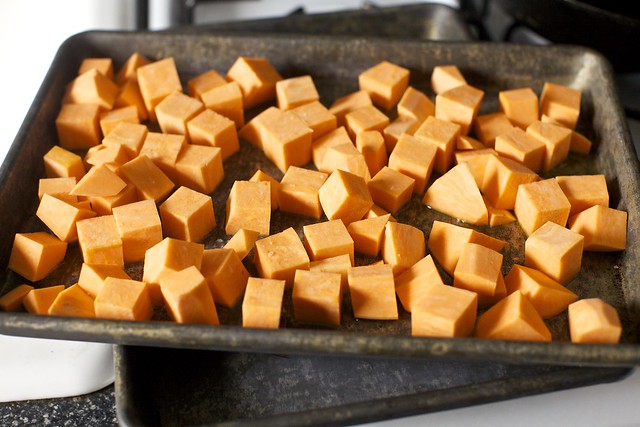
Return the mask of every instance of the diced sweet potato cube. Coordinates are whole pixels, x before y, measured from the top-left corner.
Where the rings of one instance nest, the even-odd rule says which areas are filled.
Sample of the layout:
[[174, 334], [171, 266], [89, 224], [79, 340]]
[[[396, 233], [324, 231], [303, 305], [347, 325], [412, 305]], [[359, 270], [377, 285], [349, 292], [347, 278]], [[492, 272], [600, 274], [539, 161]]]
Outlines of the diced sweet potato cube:
[[354, 317], [358, 319], [367, 319], [394, 320], [398, 319], [398, 312], [394, 286], [394, 277], [391, 265], [375, 265], [371, 266], [360, 266], [350, 268], [348, 274], [348, 281]]
[[609, 207], [609, 194], [605, 177], [603, 174], [597, 175], [572, 175], [556, 176], [556, 180], [565, 195], [571, 204], [570, 217], [595, 205], [600, 205], [605, 207]]
[[422, 123], [414, 118], [407, 116], [398, 116], [385, 127], [382, 132], [384, 137], [387, 153], [391, 153], [394, 149], [397, 142], [403, 134], [413, 135]]
[[91, 209], [99, 215], [108, 215], [112, 214], [112, 209], [115, 207], [124, 205], [138, 201], [138, 195], [136, 187], [133, 185], [128, 183], [126, 187], [121, 192], [114, 196], [104, 197], [89, 197], [88, 200], [91, 206]]
[[411, 135], [403, 134], [398, 141], [394, 149], [389, 157], [388, 166], [393, 169], [401, 173], [414, 179], [414, 185], [413, 192], [421, 195], [425, 190], [432, 173], [433, 167], [438, 150], [436, 146], [420, 138]]
[[186, 139], [184, 135], [160, 133], [158, 132], [148, 132], [138, 156], [146, 156], [154, 162], [163, 172], [168, 178], [175, 182], [176, 180], [176, 163], [181, 152], [187, 144]]
[[95, 317], [99, 318], [130, 320], [150, 320], [153, 315], [153, 308], [146, 283], [134, 280], [109, 277], [105, 280], [104, 285], [94, 300]]
[[242, 91], [244, 107], [249, 108], [275, 98], [276, 94], [275, 86], [278, 81], [282, 80], [282, 77], [273, 66], [268, 59], [259, 57], [238, 57], [227, 73], [226, 78], [230, 81], [235, 81], [239, 84]]
[[482, 186], [489, 156], [496, 156], [499, 154], [492, 148], [482, 148], [480, 149], [472, 149], [461, 151], [457, 151], [455, 154], [455, 163], [458, 164], [466, 162], [479, 188], [482, 188]]
[[542, 318], [549, 318], [554, 316], [565, 310], [569, 305], [577, 300], [578, 296], [562, 285], [545, 274], [538, 270], [520, 265], [514, 264], [510, 271], [505, 277], [505, 284], [507, 288], [507, 293], [510, 294], [518, 290], [530, 300]]
[[341, 307], [342, 303], [341, 280], [341, 275], [336, 273], [316, 272], [301, 270], [297, 270], [295, 274], [292, 294], [292, 298], [295, 320], [301, 322], [335, 325], [340, 325], [342, 312]]
[[571, 341], [575, 343], [591, 343], [614, 344], [619, 342], [622, 332], [622, 327], [619, 316], [615, 308], [611, 305], [599, 298], [590, 298], [577, 301], [568, 306], [568, 313]]
[[204, 245], [199, 243], [191, 242], [165, 237], [161, 242], [148, 249], [145, 255], [143, 273], [143, 281], [148, 283], [151, 299], [156, 306], [162, 302], [162, 294], [159, 286], [161, 278], [171, 272], [179, 271], [191, 266], [195, 266], [199, 270], [201, 266], [204, 250]]
[[347, 230], [353, 241], [355, 252], [375, 257], [377, 257], [381, 250], [386, 224], [391, 216], [389, 214], [383, 216], [364, 219], [352, 222], [348, 225]]
[[45, 193], [36, 212], [36, 216], [61, 240], [65, 242], [72, 242], [77, 241], [76, 222], [83, 219], [95, 217], [96, 213], [91, 210], [80, 208], [70, 203], [58, 199]]
[[261, 170], [257, 170], [254, 174], [248, 181], [255, 182], [265, 182], [269, 183], [271, 196], [271, 209], [275, 210], [279, 208], [279, 202], [278, 204], [280, 182]]
[[261, 120], [256, 124], [261, 141], [261, 147], [266, 155], [284, 174], [290, 166], [302, 166], [308, 163], [311, 159], [312, 130], [300, 119], [294, 114], [290, 112], [284, 112], [274, 107], [273, 106], [261, 113]]
[[376, 130], [382, 132], [390, 123], [388, 116], [386, 115], [373, 105], [369, 105], [357, 109], [350, 112], [345, 115], [345, 127], [353, 141], [359, 133], [370, 130]]
[[488, 213], [481, 194], [469, 167], [467, 163], [461, 163], [452, 168], [446, 173], [435, 180], [427, 190], [423, 198], [422, 203], [438, 211], [450, 216], [475, 225], [484, 225], [488, 224]]
[[216, 248], [214, 249], [206, 249], [203, 254], [202, 263], [200, 270], [205, 277], [212, 295], [216, 304], [228, 307], [234, 307], [244, 293], [249, 275], [240, 258], [233, 249]]
[[209, 70], [191, 79], [187, 82], [188, 92], [189, 96], [201, 100], [202, 94], [217, 87], [227, 84], [227, 82], [224, 77], [214, 70]]
[[369, 181], [371, 177], [365, 157], [351, 142], [346, 144], [334, 145], [328, 148], [325, 154], [323, 161], [324, 168], [321, 171], [329, 174], [339, 169], [362, 177], [365, 181]]
[[289, 289], [292, 286], [296, 270], [300, 269], [305, 270], [309, 270], [309, 257], [300, 238], [294, 229], [290, 227], [279, 233], [273, 234], [256, 242], [254, 256], [254, 262], [262, 278], [285, 280]]
[[260, 235], [267, 236], [269, 235], [271, 212], [270, 202], [271, 198], [270, 191], [270, 186], [268, 182], [235, 181], [233, 185], [226, 203], [226, 217], [225, 232], [230, 235], [235, 234], [238, 230], [243, 229], [257, 231]]
[[278, 81], [275, 86], [276, 90], [276, 95], [278, 107], [282, 110], [289, 110], [304, 104], [319, 100], [319, 95], [315, 86], [313, 79], [310, 75], [304, 75], [302, 76], [292, 77]]
[[38, 195], [40, 201], [46, 193], [56, 198], [69, 203], [76, 203], [78, 200], [77, 196], [73, 196], [69, 194], [71, 190], [76, 184], [77, 181], [75, 177], [61, 177], [57, 178], [42, 178], [39, 180]]
[[116, 84], [121, 85], [130, 80], [137, 81], [137, 69], [142, 66], [150, 63], [151, 61], [149, 59], [137, 52], [132, 53], [122, 67], [116, 75]]
[[145, 155], [140, 155], [120, 167], [119, 171], [125, 180], [131, 184], [136, 188], [139, 199], [150, 199], [158, 203], [165, 199], [171, 192], [174, 188], [174, 184], [150, 158]]
[[197, 242], [201, 240], [215, 228], [216, 222], [214, 213], [213, 204], [211, 196], [199, 192], [183, 186], [180, 187], [159, 206], [159, 210], [162, 223], [162, 230], [165, 236], [187, 241]]
[[621, 251], [626, 249], [627, 235], [627, 212], [603, 206], [596, 205], [570, 217], [568, 223], [568, 228], [584, 237], [584, 250], [602, 252]]
[[91, 264], [83, 263], [81, 267], [78, 279], [78, 285], [88, 294], [93, 298], [95, 298], [104, 285], [104, 283], [108, 277], [111, 277], [121, 279], [131, 279], [131, 277], [125, 272], [121, 266], [110, 264]]
[[553, 222], [549, 221], [530, 235], [525, 242], [525, 266], [538, 269], [561, 284], [565, 284], [579, 273], [581, 265], [584, 242], [583, 236]]
[[516, 217], [507, 209], [498, 208], [494, 207], [491, 203], [487, 198], [483, 196], [485, 203], [489, 216], [489, 226], [494, 227], [500, 225], [507, 224], [517, 221]]
[[323, 104], [318, 101], [313, 101], [291, 109], [290, 111], [303, 121], [313, 131], [312, 138], [314, 140], [337, 128], [337, 119]]
[[442, 174], [446, 173], [453, 162], [457, 136], [460, 134], [460, 125], [431, 116], [426, 119], [414, 133], [414, 136], [425, 140], [430, 143], [435, 145], [438, 149], [433, 169]]
[[223, 161], [239, 151], [240, 147], [235, 123], [230, 119], [209, 109], [206, 109], [186, 123], [191, 143], [201, 145], [208, 145], [220, 148]]
[[99, 123], [102, 134], [104, 136], [108, 135], [119, 122], [127, 122], [136, 124], [140, 124], [137, 107], [133, 105], [120, 107], [109, 111], [104, 112], [99, 115]]
[[182, 150], [177, 158], [175, 167], [176, 171], [176, 175], [175, 180], [178, 185], [185, 186], [199, 192], [208, 194], [213, 192], [218, 186], [224, 178], [223, 160], [221, 155], [222, 151], [219, 147], [215, 147], [187, 144]]
[[362, 107], [374, 105], [368, 92], [364, 90], [360, 90], [346, 95], [335, 100], [331, 105], [329, 109], [330, 113], [336, 116], [338, 126], [345, 126], [345, 116], [352, 111], [353, 111]]
[[84, 58], [78, 70], [78, 75], [82, 74], [87, 71], [94, 69], [109, 79], [113, 80], [114, 73], [113, 70], [113, 62], [112, 58], [104, 57], [106, 58]]
[[281, 211], [318, 219], [322, 216], [322, 208], [319, 196], [319, 191], [327, 179], [328, 174], [321, 172], [294, 166], [289, 166], [281, 181], [278, 192], [278, 203]]
[[475, 138], [471, 137], [467, 135], [458, 135], [456, 139], [456, 155], [462, 151], [477, 151], [483, 149], [488, 149], [482, 142]]
[[431, 254], [443, 269], [452, 276], [453, 276], [462, 249], [466, 243], [478, 243], [499, 252], [503, 250], [507, 243], [506, 241], [500, 240], [472, 229], [439, 221], [434, 221], [429, 236], [427, 244], [429, 250]]
[[358, 77], [359, 88], [368, 92], [374, 104], [383, 108], [389, 110], [398, 103], [408, 86], [410, 73], [409, 69], [387, 61], [382, 61], [377, 64], [360, 73]]
[[525, 129], [532, 123], [539, 119], [539, 101], [537, 95], [530, 87], [499, 91], [499, 104], [500, 110], [504, 113], [514, 126]]
[[131, 158], [128, 154], [127, 150], [123, 145], [117, 144], [109, 145], [99, 144], [89, 149], [84, 158], [85, 163], [90, 167], [105, 165], [110, 169], [114, 169], [130, 160]]
[[431, 86], [434, 93], [438, 94], [467, 83], [464, 77], [456, 65], [440, 65], [434, 67], [431, 77]]
[[318, 170], [330, 170], [331, 166], [324, 163], [324, 158], [327, 151], [332, 146], [353, 143], [347, 132], [345, 126], [341, 126], [313, 141], [312, 146], [312, 160]]
[[528, 135], [525, 131], [518, 127], [514, 127], [509, 131], [497, 136], [495, 140], [495, 149], [500, 155], [517, 161], [536, 173], [542, 169], [546, 151], [546, 147], [544, 143]]
[[460, 133], [466, 135], [469, 131], [478, 113], [480, 105], [484, 96], [484, 91], [467, 84], [458, 86], [436, 95], [435, 108], [435, 117], [438, 119], [451, 122], [460, 125]]
[[543, 170], [548, 171], [564, 161], [568, 157], [571, 141], [571, 130], [567, 128], [550, 123], [544, 123], [540, 121], [536, 121], [527, 127], [526, 132], [527, 134], [545, 144], [546, 148], [543, 164]]
[[549, 221], [556, 223], [562, 226], [566, 225], [571, 207], [570, 203], [555, 179], [552, 178], [519, 185], [517, 193], [514, 208], [515, 214], [521, 226], [527, 235], [531, 235], [534, 231], [544, 224]]
[[311, 261], [309, 267], [310, 271], [330, 273], [336, 273], [341, 275], [341, 288], [343, 293], [348, 291], [348, 271], [353, 265], [350, 256], [346, 254], [315, 261]]
[[118, 145], [123, 147], [130, 158], [137, 156], [140, 151], [148, 133], [146, 125], [123, 122], [121, 122], [103, 139], [102, 144], [106, 146]]
[[55, 316], [82, 317], [95, 317], [94, 303], [94, 299], [90, 296], [76, 284], [75, 284], [60, 292], [49, 307], [48, 314]]
[[70, 195], [90, 197], [104, 197], [115, 196], [126, 187], [126, 182], [104, 164], [98, 166], [92, 167], [78, 182], [75, 187], [71, 190]]
[[98, 106], [93, 104], [64, 104], [60, 110], [55, 121], [58, 138], [60, 146], [67, 149], [85, 149], [99, 144], [102, 137], [101, 129], [99, 124], [100, 110]]
[[149, 117], [145, 103], [136, 78], [136, 80], [127, 80], [120, 89], [118, 96], [115, 101], [114, 108], [118, 108], [130, 106], [135, 106], [137, 111], [138, 117], [141, 122], [146, 121]]
[[123, 245], [113, 215], [105, 215], [81, 220], [76, 222], [78, 240], [82, 253], [84, 262], [91, 264], [114, 264], [120, 266], [124, 266]]
[[478, 295], [478, 304], [483, 305], [492, 303], [506, 294], [506, 289], [501, 270], [503, 258], [502, 254], [494, 250], [477, 243], [467, 243], [463, 245], [458, 262], [454, 271], [454, 279], [453, 283], [454, 287], [468, 290], [474, 292]]
[[179, 323], [218, 325], [219, 320], [214, 300], [208, 287], [206, 279], [198, 270], [195, 266], [191, 266], [182, 270], [170, 272], [160, 278], [160, 287], [169, 312], [173, 319]]
[[444, 285], [444, 284], [431, 255], [427, 255], [402, 273], [395, 277], [395, 287], [396, 293], [404, 309], [408, 312], [412, 313], [414, 308], [427, 293], [427, 289], [432, 286]]
[[378, 173], [388, 162], [388, 157], [384, 138], [379, 131], [366, 131], [360, 133], [356, 138], [356, 148], [363, 156], [369, 172], [369, 176], [372, 176]]
[[329, 176], [318, 191], [318, 195], [322, 210], [329, 220], [341, 219], [344, 224], [347, 225], [362, 218], [373, 205], [373, 201], [366, 183], [362, 177], [338, 169]]
[[410, 117], [419, 122], [423, 122], [428, 116], [433, 116], [435, 113], [435, 104], [430, 100], [426, 94], [410, 86], [406, 88], [397, 106], [398, 115]]
[[354, 259], [354, 242], [342, 221], [338, 219], [303, 226], [304, 244], [311, 261], [323, 259], [343, 254], [349, 255], [352, 263]]
[[593, 142], [588, 138], [584, 135], [578, 132], [574, 131], [572, 133], [570, 147], [570, 152], [581, 154], [585, 155], [590, 153]]
[[41, 280], [45, 277], [64, 259], [67, 247], [67, 243], [46, 232], [36, 232], [32, 233], [17, 233], [15, 236], [8, 265], [9, 269], [17, 273], [28, 280], [33, 282]]
[[266, 328], [275, 329], [279, 328], [282, 312], [282, 305], [284, 294], [285, 284], [285, 280], [278, 280], [249, 277], [244, 296], [242, 306], [242, 326], [246, 328]]
[[[143, 260], [147, 249], [162, 241], [163, 237], [163, 226], [154, 200], [145, 200], [112, 208], [112, 213], [116, 223], [123, 247], [123, 254], [125, 263], [139, 261]], [[169, 227], [166, 223], [165, 226]]]
[[415, 183], [414, 179], [403, 174], [385, 165], [367, 184], [372, 200], [375, 204], [394, 214], [401, 208], [410, 201]]
[[50, 307], [57, 296], [61, 292], [65, 289], [65, 285], [56, 285], [43, 288], [31, 289], [22, 301], [22, 304], [29, 313], [41, 315], [47, 315]]
[[513, 209], [515, 206], [518, 189], [521, 185], [538, 181], [540, 178], [535, 172], [518, 162], [514, 160], [501, 156], [492, 155], [487, 158], [481, 189], [482, 192], [488, 200], [495, 208], [504, 209]]
[[229, 241], [225, 244], [224, 248], [229, 249], [233, 249], [241, 260], [245, 258], [253, 248], [259, 236], [259, 232], [252, 230], [240, 229], [235, 233]]
[[157, 104], [155, 111], [157, 120], [163, 133], [167, 133], [184, 135], [188, 135], [187, 128], [187, 123], [192, 119], [205, 110], [203, 102], [177, 91], [170, 94]]
[[497, 303], [477, 318], [475, 337], [492, 339], [538, 341], [549, 342], [552, 338], [549, 330], [531, 302], [519, 291], [515, 291], [507, 297]]
[[235, 124], [236, 128], [239, 128], [245, 124], [243, 98], [240, 86], [237, 82], [233, 81], [206, 91], [202, 94], [201, 98], [206, 108], [215, 111], [215, 112], [232, 120]]
[[175, 91], [182, 91], [182, 87], [176, 65], [173, 57], [169, 57], [141, 66], [136, 69], [139, 88], [151, 121], [156, 121], [155, 107], [166, 97]]
[[0, 297], [0, 310], [7, 311], [16, 311], [20, 310], [23, 306], [23, 302], [26, 297], [34, 288], [33, 286], [25, 284], [21, 284], [14, 288], [10, 291]]
[[422, 230], [410, 225], [401, 223], [388, 221], [385, 226], [385, 231], [381, 251], [384, 262], [392, 266], [394, 276], [398, 275], [415, 264], [425, 256], [425, 236]]
[[50, 178], [61, 177], [74, 177], [78, 180], [82, 178], [85, 174], [85, 167], [80, 156], [57, 145], [55, 145], [43, 156], [46, 176]]
[[495, 112], [476, 116], [473, 124], [474, 132], [478, 139], [487, 147], [494, 147], [496, 138], [497, 137], [508, 132], [513, 129], [513, 126], [505, 114], [501, 112]]
[[576, 127], [580, 111], [581, 95], [581, 91], [562, 85], [556, 84], [549, 82], [545, 82], [540, 97], [540, 114], [548, 117], [572, 130]]
[[78, 76], [67, 85], [63, 100], [63, 104], [89, 104], [96, 105], [103, 110], [112, 110], [119, 91], [118, 86], [111, 80], [99, 72], [95, 69], [91, 69]]
[[426, 287], [422, 298], [414, 304], [411, 319], [411, 332], [413, 336], [452, 337], [468, 337], [472, 335], [475, 326], [478, 300], [477, 294], [467, 290], [448, 286], [435, 285]]

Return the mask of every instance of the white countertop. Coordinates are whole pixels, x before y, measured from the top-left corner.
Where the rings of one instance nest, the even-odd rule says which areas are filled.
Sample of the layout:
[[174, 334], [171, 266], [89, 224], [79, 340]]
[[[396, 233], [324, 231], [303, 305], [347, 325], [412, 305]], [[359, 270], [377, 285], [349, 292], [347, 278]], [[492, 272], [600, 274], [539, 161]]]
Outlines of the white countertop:
[[[46, 0], [3, 0], [0, 4], [0, 55], [3, 59], [3, 65], [0, 69], [0, 79], [4, 84], [5, 95], [0, 106], [0, 115], [3, 119], [0, 128], [0, 159], [3, 159], [19, 128], [59, 45], [70, 35], [92, 28], [131, 28], [133, 24], [132, 2], [125, 0], [110, 0], [110, 5], [115, 5], [112, 12], [99, 7], [107, 3], [96, 0], [61, 0], [54, 2]], [[377, 426], [400, 426], [431, 425], [444, 426], [473, 425], [477, 427], [511, 425], [525, 426], [574, 425], [584, 427], [592, 426], [605, 427], [635, 426], [640, 424], [640, 372], [636, 370], [624, 380], [608, 384], [590, 386], [487, 404], [370, 424]], [[25, 345], [14, 348], [29, 348], [30, 355], [34, 357], [34, 346]], [[95, 351], [107, 354], [110, 350], [97, 345]], [[49, 351], [41, 347], [42, 359], [47, 358]], [[0, 336], [6, 343], [14, 340]]]

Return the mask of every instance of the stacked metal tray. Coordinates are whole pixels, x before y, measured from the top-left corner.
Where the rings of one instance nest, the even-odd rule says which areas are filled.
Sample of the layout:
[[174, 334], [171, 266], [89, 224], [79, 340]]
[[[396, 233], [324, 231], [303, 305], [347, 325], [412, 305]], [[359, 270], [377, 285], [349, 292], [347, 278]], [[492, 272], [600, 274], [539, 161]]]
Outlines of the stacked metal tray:
[[[358, 321], [345, 306], [341, 327], [321, 329], [296, 323], [286, 302], [280, 331], [242, 329], [238, 308], [220, 311], [223, 326], [180, 325], [160, 319], [147, 322], [127, 322], [92, 319], [42, 317], [21, 313], [0, 313], [0, 334], [107, 342], [117, 344], [116, 398], [119, 416], [125, 425], [187, 425], [271, 419], [274, 424], [316, 425], [351, 423], [456, 407], [623, 378], [640, 361], [637, 226], [640, 212], [638, 160], [618, 100], [609, 65], [601, 56], [587, 49], [571, 46], [529, 46], [460, 41], [450, 42], [371, 37], [274, 34], [193, 30], [166, 32], [86, 32], [70, 38], [61, 47], [0, 172], [0, 213], [3, 218], [0, 256], [6, 265], [14, 233], [44, 229], [35, 216], [38, 179], [43, 176], [42, 155], [57, 142], [54, 122], [65, 87], [85, 57], [110, 56], [119, 67], [134, 51], [156, 60], [172, 55], [184, 81], [212, 68], [224, 73], [239, 55], [268, 57], [284, 77], [310, 73], [325, 104], [357, 89], [357, 74], [384, 59], [410, 68], [412, 85], [430, 94], [429, 75], [435, 65], [456, 63], [471, 84], [486, 91], [481, 113], [496, 111], [498, 90], [528, 86], [539, 92], [546, 80], [577, 87], [584, 95], [579, 130], [595, 141], [594, 153], [561, 166], [557, 173], [604, 173], [612, 196], [612, 205], [629, 213], [628, 250], [616, 254], [585, 254], [585, 268], [569, 286], [582, 297], [601, 296], [613, 304], [621, 314], [624, 331], [620, 345], [579, 345], [568, 342], [566, 314], [548, 322], [555, 339], [553, 343], [513, 342], [492, 340], [416, 338], [410, 336], [410, 316], [404, 312], [398, 322]], [[248, 179], [258, 167], [279, 178], [282, 174], [252, 146], [243, 143], [241, 152], [225, 163], [225, 180], [213, 194], [218, 224], [224, 224], [224, 202], [234, 179]], [[454, 221], [422, 207], [416, 198], [396, 218], [423, 228], [427, 237], [433, 220]], [[74, 283], [82, 259], [77, 247], [70, 247], [66, 261], [43, 284]], [[524, 237], [516, 224], [483, 231], [511, 241], [510, 262], [519, 259]], [[273, 233], [292, 225], [299, 229], [311, 220], [279, 213], [274, 215]], [[0, 294], [20, 284], [22, 279], [5, 269], [0, 276]], [[229, 238], [220, 227], [204, 241], [206, 247], [221, 247]], [[140, 276], [140, 264], [126, 267], [133, 278]], [[337, 379], [346, 379], [347, 388], [335, 388]]]

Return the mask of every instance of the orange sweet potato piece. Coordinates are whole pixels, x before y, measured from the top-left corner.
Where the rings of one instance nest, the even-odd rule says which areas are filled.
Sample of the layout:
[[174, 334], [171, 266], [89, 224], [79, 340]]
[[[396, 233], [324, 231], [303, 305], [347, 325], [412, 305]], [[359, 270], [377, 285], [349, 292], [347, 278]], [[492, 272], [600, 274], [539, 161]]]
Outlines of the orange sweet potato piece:
[[481, 338], [512, 340], [538, 341], [549, 342], [552, 338], [549, 330], [531, 302], [519, 291], [515, 291], [510, 295], [497, 303], [477, 318], [475, 336]]
[[615, 308], [611, 305], [599, 298], [590, 298], [577, 301], [568, 306], [568, 310], [570, 333], [572, 342], [579, 343], [608, 343], [610, 344], [619, 342], [622, 331], [622, 328], [619, 316]]
[[251, 277], [248, 280], [242, 305], [242, 326], [248, 328], [268, 328], [275, 329], [279, 328], [282, 312], [282, 307], [285, 285], [285, 280], [266, 279]]
[[434, 285], [426, 288], [420, 300], [414, 304], [411, 317], [411, 332], [413, 336], [458, 337], [470, 337], [475, 327], [478, 297], [476, 293], [463, 289], [440, 285]]
[[462, 163], [457, 165], [433, 182], [426, 192], [423, 198], [422, 203], [436, 210], [469, 223], [477, 225], [488, 225], [488, 213], [479, 189], [467, 163]]
[[20, 309], [23, 305], [23, 301], [27, 295], [34, 289], [32, 285], [22, 284], [16, 287], [10, 291], [0, 297], [0, 309], [4, 311], [16, 311]]
[[32, 289], [25, 297], [22, 302], [25, 308], [29, 313], [41, 315], [47, 315], [50, 307], [57, 296], [61, 292], [65, 289], [65, 285], [56, 285], [43, 288]]

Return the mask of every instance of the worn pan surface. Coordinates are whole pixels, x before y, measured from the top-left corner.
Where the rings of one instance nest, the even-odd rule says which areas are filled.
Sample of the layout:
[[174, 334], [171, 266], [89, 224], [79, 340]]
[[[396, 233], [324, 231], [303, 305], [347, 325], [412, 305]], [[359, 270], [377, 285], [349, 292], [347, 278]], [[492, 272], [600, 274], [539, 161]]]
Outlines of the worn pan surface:
[[[468, 339], [438, 339], [410, 337], [410, 316], [402, 310], [399, 322], [354, 320], [347, 298], [340, 328], [326, 328], [297, 324], [293, 319], [290, 298], [286, 297], [281, 330], [267, 331], [240, 328], [240, 308], [219, 310], [223, 325], [219, 327], [174, 324], [160, 314], [153, 322], [131, 322], [34, 316], [26, 313], [0, 313], [0, 333], [29, 336], [153, 346], [288, 353], [326, 353], [352, 355], [433, 356], [489, 359], [510, 362], [544, 362], [569, 364], [636, 365], [640, 360], [638, 339], [640, 288], [638, 281], [638, 229], [639, 197], [638, 162], [613, 84], [610, 66], [601, 56], [588, 49], [569, 46], [544, 47], [487, 43], [458, 43], [302, 36], [291, 39], [287, 36], [172, 33], [90, 32], [76, 35], [63, 44], [0, 171], [0, 214], [3, 218], [0, 257], [5, 268], [15, 233], [45, 229], [35, 216], [38, 179], [44, 175], [42, 157], [57, 141], [54, 123], [65, 86], [73, 78], [83, 57], [111, 56], [118, 68], [135, 50], [152, 59], [174, 56], [183, 81], [212, 68], [224, 73], [239, 55], [268, 57], [285, 77], [312, 74], [324, 103], [329, 104], [338, 97], [356, 90], [358, 73], [384, 59], [411, 68], [411, 84], [433, 96], [428, 82], [434, 65], [456, 63], [471, 84], [486, 91], [481, 113], [496, 111], [498, 90], [528, 86], [538, 93], [546, 80], [568, 85], [582, 90], [582, 111], [578, 129], [596, 143], [592, 156], [573, 156], [553, 174], [605, 173], [611, 196], [611, 206], [629, 212], [628, 247], [624, 252], [605, 254], [586, 253], [580, 275], [567, 286], [583, 298], [600, 296], [618, 308], [624, 329], [621, 345], [577, 345], [569, 343], [566, 313], [547, 321], [555, 340], [549, 344]], [[225, 179], [213, 195], [218, 224], [224, 224], [224, 204], [233, 180], [249, 178], [258, 167], [280, 179], [281, 173], [253, 147], [243, 143], [241, 152], [225, 163]], [[509, 241], [503, 273], [507, 273], [514, 262], [522, 262], [524, 236], [516, 223], [511, 225], [480, 230]], [[433, 220], [456, 221], [425, 208], [417, 197], [396, 215], [398, 220], [419, 226], [428, 238]], [[64, 263], [37, 286], [75, 283], [82, 258], [76, 245], [71, 245]], [[293, 225], [299, 230], [312, 220], [277, 212], [272, 219], [272, 233]], [[25, 280], [4, 268], [0, 277], [0, 293], [5, 293]], [[220, 247], [228, 240], [220, 225], [204, 242], [207, 247]], [[141, 278], [141, 264], [126, 267], [133, 278]]]

